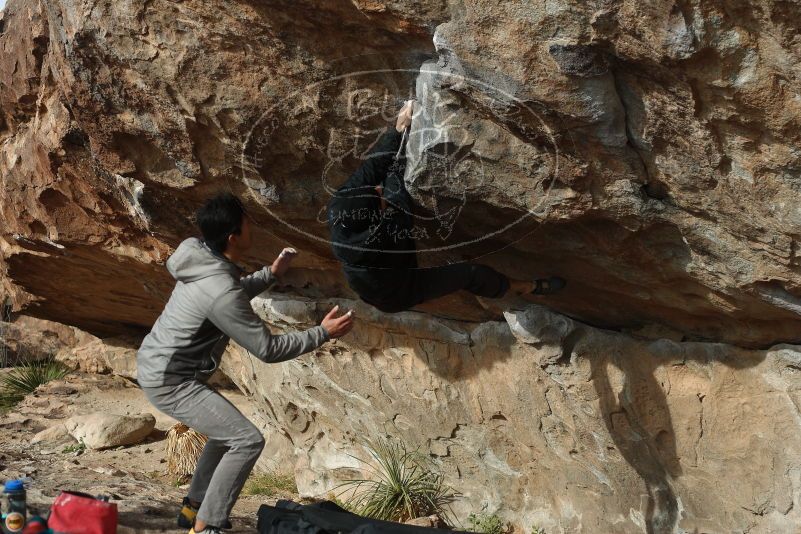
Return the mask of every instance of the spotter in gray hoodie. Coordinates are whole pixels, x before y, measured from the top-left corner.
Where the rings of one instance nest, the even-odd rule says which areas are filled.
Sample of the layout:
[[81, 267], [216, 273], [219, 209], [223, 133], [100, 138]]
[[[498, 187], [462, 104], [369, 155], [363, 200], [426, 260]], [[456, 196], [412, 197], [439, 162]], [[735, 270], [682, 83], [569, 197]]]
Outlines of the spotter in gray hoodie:
[[167, 268], [177, 282], [168, 303], [150, 332], [143, 341], [137, 355], [138, 381], [142, 387], [156, 387], [166, 385], [176, 385], [189, 380], [207, 381], [219, 366], [221, 357], [230, 339], [234, 340], [260, 360], [270, 363], [286, 361], [318, 348], [330, 338], [322, 325], [306, 331], [273, 336], [251, 307], [250, 300], [270, 287], [276, 281], [268, 267], [240, 279], [240, 269], [225, 257], [215, 253], [198, 238], [184, 240], [167, 262]]

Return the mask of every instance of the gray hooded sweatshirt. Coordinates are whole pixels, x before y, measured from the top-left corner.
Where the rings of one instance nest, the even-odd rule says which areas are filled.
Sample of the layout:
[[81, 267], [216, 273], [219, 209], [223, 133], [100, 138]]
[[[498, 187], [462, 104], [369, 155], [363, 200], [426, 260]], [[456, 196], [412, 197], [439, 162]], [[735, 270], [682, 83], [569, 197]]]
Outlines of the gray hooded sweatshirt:
[[330, 338], [327, 332], [321, 325], [307, 331], [273, 336], [253, 310], [249, 301], [269, 287], [276, 281], [268, 267], [240, 279], [240, 269], [226, 258], [215, 253], [196, 237], [184, 241], [167, 261], [167, 267], [177, 283], [164, 310], [143, 342], [137, 354], [138, 382], [142, 387], [154, 387], [179, 384], [192, 379], [207, 380], [219, 366], [221, 357], [230, 339], [234, 340], [260, 360], [270, 363], [286, 361], [318, 348]]

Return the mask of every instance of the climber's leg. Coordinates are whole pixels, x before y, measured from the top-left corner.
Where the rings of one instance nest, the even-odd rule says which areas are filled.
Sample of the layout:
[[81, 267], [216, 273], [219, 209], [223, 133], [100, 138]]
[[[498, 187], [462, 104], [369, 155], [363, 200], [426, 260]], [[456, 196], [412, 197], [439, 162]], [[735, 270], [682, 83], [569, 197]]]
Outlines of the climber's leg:
[[528, 295], [549, 295], [557, 292], [566, 286], [566, 282], [563, 278], [556, 276], [552, 276], [547, 278], [537, 279], [533, 281], [524, 281], [514, 280], [510, 282], [510, 294], [521, 296]]
[[502, 298], [510, 288], [510, 282], [506, 276], [485, 265], [465, 263], [461, 263], [438, 267], [413, 270], [413, 287], [415, 304], [418, 304], [450, 294], [460, 290], [466, 290], [478, 296], [490, 298]]

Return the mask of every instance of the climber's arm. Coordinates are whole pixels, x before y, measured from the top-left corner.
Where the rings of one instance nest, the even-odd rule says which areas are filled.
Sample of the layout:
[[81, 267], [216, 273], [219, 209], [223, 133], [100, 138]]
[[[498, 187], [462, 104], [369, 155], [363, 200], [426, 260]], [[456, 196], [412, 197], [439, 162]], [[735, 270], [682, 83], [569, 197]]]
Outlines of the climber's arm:
[[382, 193], [387, 203], [404, 212], [411, 214], [413, 205], [412, 200], [405, 186], [404, 176], [405, 172], [406, 164], [405, 158], [401, 158], [392, 165], [384, 181]]
[[390, 126], [368, 152], [362, 165], [355, 171], [338, 191], [338, 196], [373, 194], [373, 189], [383, 181], [397, 151], [401, 141], [402, 134]]
[[388, 127], [379, 139], [368, 152], [363, 163], [357, 171], [353, 173], [345, 184], [340, 188], [337, 196], [349, 196], [349, 191], [356, 195], [371, 194], [373, 189], [384, 181], [396, 154], [401, 144], [404, 130], [410, 127], [414, 108], [412, 100], [406, 102], [400, 111], [394, 127]]

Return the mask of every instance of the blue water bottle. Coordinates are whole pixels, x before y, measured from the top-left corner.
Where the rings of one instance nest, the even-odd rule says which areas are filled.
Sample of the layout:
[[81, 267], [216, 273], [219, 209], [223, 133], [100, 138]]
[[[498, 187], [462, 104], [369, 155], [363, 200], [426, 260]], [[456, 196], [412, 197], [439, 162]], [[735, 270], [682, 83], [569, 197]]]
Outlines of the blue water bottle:
[[23, 480], [13, 480], [7, 482], [4, 487], [3, 495], [5, 503], [5, 512], [3, 515], [3, 530], [4, 534], [17, 534], [22, 532], [25, 526], [27, 510], [26, 505], [26, 493]]

